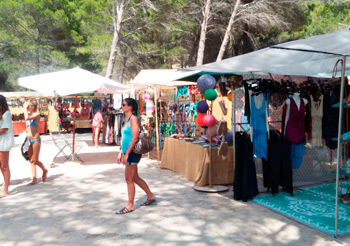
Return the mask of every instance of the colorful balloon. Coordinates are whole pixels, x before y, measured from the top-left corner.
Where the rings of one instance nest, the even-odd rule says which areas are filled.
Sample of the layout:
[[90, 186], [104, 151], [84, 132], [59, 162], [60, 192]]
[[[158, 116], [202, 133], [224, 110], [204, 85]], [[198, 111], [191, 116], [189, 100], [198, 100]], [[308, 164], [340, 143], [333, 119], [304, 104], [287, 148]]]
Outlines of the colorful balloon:
[[216, 99], [217, 97], [217, 92], [213, 89], [207, 89], [205, 92], [205, 98], [210, 101], [212, 101]]
[[230, 90], [227, 95], [228, 100], [232, 102], [232, 93]]
[[228, 131], [226, 135], [224, 137], [224, 141], [228, 143], [230, 145], [234, 144], [233, 143], [233, 135], [232, 131]]
[[205, 115], [203, 119], [203, 122], [205, 126], [210, 127], [214, 126], [216, 124], [216, 120], [214, 116], [212, 115]]
[[211, 138], [216, 136], [217, 134], [217, 130], [218, 126], [216, 125], [215, 125], [211, 127], [208, 127], [206, 131], [206, 135]]
[[207, 113], [207, 112], [209, 108], [209, 107], [207, 103], [208, 102], [202, 101], [200, 101], [197, 105], [197, 110], [198, 112], [203, 114]]
[[200, 126], [205, 126], [204, 122], [203, 121], [203, 120], [206, 115], [207, 114], [198, 113], [196, 117], [196, 123]]
[[216, 86], [216, 81], [214, 77], [208, 74], [203, 74], [205, 75], [200, 76], [197, 81], [197, 86], [199, 90], [203, 95], [207, 89], [214, 89]]

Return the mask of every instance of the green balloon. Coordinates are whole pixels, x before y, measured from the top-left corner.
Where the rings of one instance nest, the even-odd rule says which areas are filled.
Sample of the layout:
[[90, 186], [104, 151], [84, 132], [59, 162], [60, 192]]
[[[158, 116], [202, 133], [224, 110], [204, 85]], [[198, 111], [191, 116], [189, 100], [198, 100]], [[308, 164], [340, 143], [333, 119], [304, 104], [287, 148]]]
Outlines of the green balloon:
[[212, 101], [216, 99], [217, 97], [217, 92], [213, 89], [206, 89], [204, 95], [205, 93], [205, 99], [206, 99], [210, 101]]

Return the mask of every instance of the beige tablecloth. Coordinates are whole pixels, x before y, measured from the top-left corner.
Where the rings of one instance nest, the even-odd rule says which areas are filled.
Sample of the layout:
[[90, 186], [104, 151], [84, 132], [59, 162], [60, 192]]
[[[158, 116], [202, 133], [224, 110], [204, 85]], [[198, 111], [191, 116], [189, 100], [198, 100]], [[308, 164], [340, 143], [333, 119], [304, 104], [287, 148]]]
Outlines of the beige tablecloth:
[[[160, 168], [169, 169], [178, 173], [190, 180], [194, 181], [194, 185], [199, 186], [205, 186], [209, 184], [208, 171], [209, 173], [209, 149], [202, 146], [179, 140], [170, 138], [166, 138], [162, 155]], [[226, 185], [233, 184], [234, 177], [233, 148], [229, 146], [229, 151], [227, 156], [219, 156], [217, 153], [219, 148], [212, 148], [212, 185]]]

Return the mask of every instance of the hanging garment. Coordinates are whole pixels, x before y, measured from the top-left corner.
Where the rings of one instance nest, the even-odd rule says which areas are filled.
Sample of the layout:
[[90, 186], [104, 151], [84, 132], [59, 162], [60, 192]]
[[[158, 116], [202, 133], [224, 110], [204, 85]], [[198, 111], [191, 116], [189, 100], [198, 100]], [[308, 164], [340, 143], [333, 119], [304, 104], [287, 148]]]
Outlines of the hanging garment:
[[287, 114], [286, 118], [287, 121], [285, 129], [285, 139], [293, 143], [299, 144], [305, 142], [305, 110], [306, 112], [305, 104], [303, 98], [300, 97], [300, 106], [299, 110], [298, 107], [296, 103], [293, 98], [290, 98], [289, 117]]
[[322, 128], [322, 138], [324, 138], [326, 143], [326, 146], [330, 148], [331, 149], [336, 149], [337, 147], [337, 141], [333, 141], [332, 138], [334, 138], [338, 137], [338, 130], [339, 112], [339, 108], [332, 108], [331, 106], [334, 104], [339, 103], [339, 97], [335, 93], [329, 94], [331, 93], [325, 93], [323, 99], [323, 107]]
[[251, 97], [251, 118], [250, 123], [252, 130], [253, 151], [254, 155], [258, 158], [263, 158], [267, 159], [267, 132], [266, 109], [266, 96], [261, 92], [259, 95]]
[[244, 83], [244, 87], [245, 97], [245, 101], [244, 106], [245, 104], [244, 115], [247, 117], [249, 125], [250, 123], [250, 96], [249, 92], [248, 85], [245, 81]]
[[321, 95], [319, 99], [319, 101], [315, 102], [313, 96], [311, 96], [311, 106], [312, 126], [312, 138], [311, 142], [314, 147], [319, 147], [323, 146], [322, 139], [322, 127], [323, 107], [323, 96]]
[[282, 185], [282, 190], [292, 195], [293, 195], [293, 176], [291, 158], [291, 144], [283, 139], [278, 131], [274, 130], [270, 132], [270, 139], [268, 143], [268, 161], [263, 159], [263, 179], [264, 187], [267, 187], [269, 191], [270, 189], [272, 194], [278, 193], [278, 187]]
[[305, 143], [297, 144], [292, 143], [291, 146], [291, 153], [292, 169], [296, 169], [300, 168], [301, 165], [303, 161], [303, 156], [305, 153]]
[[253, 146], [248, 135], [242, 132], [236, 132], [235, 139], [235, 167], [234, 182], [233, 187], [234, 191], [233, 198], [236, 200], [241, 200], [245, 202], [249, 200], [254, 198], [258, 193], [257, 181], [256, 172], [253, 153]]

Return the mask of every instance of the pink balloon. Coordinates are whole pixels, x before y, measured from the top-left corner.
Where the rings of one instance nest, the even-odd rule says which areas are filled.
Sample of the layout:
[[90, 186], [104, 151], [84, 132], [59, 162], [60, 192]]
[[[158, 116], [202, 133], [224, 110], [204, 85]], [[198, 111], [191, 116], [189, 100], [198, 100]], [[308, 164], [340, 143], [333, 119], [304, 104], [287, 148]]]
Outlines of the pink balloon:
[[217, 135], [217, 131], [218, 127], [219, 126], [215, 125], [214, 126], [207, 128], [206, 133], [209, 138], [215, 137]]
[[205, 115], [203, 119], [203, 122], [205, 126], [210, 127], [214, 126], [216, 124], [216, 120], [214, 116], [212, 115]]

